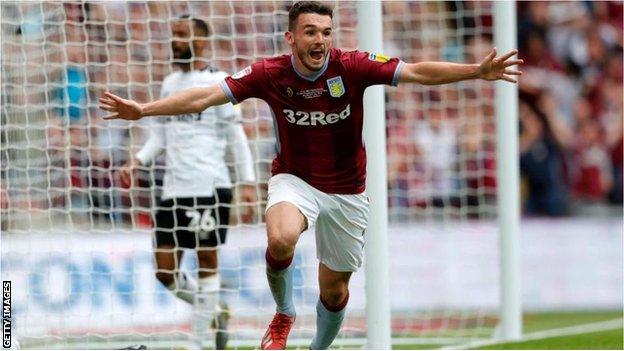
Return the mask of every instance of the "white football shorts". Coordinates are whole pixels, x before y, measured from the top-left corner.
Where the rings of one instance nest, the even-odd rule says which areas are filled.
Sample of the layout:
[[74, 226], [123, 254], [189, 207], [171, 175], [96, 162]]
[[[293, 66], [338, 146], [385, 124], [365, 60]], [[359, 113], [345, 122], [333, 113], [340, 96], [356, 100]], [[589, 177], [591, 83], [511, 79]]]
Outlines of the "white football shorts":
[[361, 267], [363, 260], [365, 238], [364, 236], [369, 216], [369, 202], [365, 193], [352, 195], [332, 194], [325, 193], [313, 187], [301, 179], [291, 174], [281, 173], [270, 178], [268, 186], [268, 197], [267, 210], [272, 206], [280, 202], [289, 202], [296, 206], [303, 214], [307, 218], [308, 228], [315, 226], [316, 250], [318, 260], [332, 270], [338, 272], [355, 272]]

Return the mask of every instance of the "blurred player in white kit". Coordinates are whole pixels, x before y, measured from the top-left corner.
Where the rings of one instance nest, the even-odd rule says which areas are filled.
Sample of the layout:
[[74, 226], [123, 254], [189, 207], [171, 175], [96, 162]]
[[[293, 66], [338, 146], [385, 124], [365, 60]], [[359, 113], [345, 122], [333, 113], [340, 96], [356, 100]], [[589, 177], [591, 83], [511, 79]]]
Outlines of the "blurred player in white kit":
[[[227, 325], [229, 312], [223, 303], [219, 303], [220, 283], [217, 248], [226, 241], [233, 185], [229, 174], [226, 156], [233, 158], [239, 183], [240, 201], [248, 203], [256, 201], [253, 160], [242, 125], [241, 112], [230, 103], [190, 114], [160, 117], [150, 124], [150, 136], [140, 151], [135, 154], [121, 171], [122, 182], [129, 185], [134, 171], [139, 167], [148, 165], [161, 152], [165, 152], [165, 172], [161, 199], [155, 215], [155, 258], [157, 266], [156, 278], [179, 298], [193, 305], [194, 312], [191, 327], [194, 346], [199, 348], [210, 347], [225, 349], [228, 340]], [[171, 23], [173, 37], [172, 46], [174, 64], [180, 69], [164, 78], [161, 93], [162, 98], [191, 87], [207, 87], [222, 81], [228, 74], [210, 67], [202, 58], [208, 44], [207, 37], [211, 35], [209, 26], [201, 19], [183, 16]], [[198, 254], [198, 279], [179, 269], [184, 249], [194, 249]], [[215, 344], [211, 343], [214, 330]]]

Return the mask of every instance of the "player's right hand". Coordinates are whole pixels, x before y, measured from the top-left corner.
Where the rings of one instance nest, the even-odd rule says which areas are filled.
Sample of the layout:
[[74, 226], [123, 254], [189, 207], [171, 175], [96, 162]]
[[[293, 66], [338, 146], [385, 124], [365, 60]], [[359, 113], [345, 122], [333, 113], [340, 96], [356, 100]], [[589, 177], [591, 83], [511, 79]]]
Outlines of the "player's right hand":
[[121, 182], [123, 187], [129, 188], [133, 185], [134, 173], [141, 164], [137, 159], [132, 159], [127, 161], [125, 165], [120, 169], [119, 174]]
[[141, 105], [135, 101], [124, 99], [109, 92], [105, 92], [103, 97], [99, 99], [100, 104], [99, 107], [104, 110], [108, 111], [113, 113], [104, 116], [104, 119], [108, 120], [113, 119], [137, 120], [143, 117]]
[[254, 218], [255, 214], [255, 204], [257, 201], [256, 186], [252, 184], [241, 184], [238, 190], [241, 215], [241, 221], [244, 223], [253, 223]]

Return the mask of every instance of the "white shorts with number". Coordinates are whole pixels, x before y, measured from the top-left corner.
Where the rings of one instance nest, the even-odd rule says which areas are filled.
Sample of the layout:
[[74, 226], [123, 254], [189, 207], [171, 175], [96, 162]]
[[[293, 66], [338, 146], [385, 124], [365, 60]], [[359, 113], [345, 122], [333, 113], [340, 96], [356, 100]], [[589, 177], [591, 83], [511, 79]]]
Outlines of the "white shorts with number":
[[303, 214], [307, 218], [308, 228], [316, 226], [315, 230], [317, 258], [331, 270], [339, 272], [355, 272], [362, 264], [365, 239], [364, 234], [368, 222], [369, 210], [369, 202], [365, 193], [352, 195], [332, 194], [325, 193], [313, 187], [301, 179], [291, 174], [282, 173], [274, 176], [269, 180], [267, 209], [280, 202], [289, 202], [296, 206]]

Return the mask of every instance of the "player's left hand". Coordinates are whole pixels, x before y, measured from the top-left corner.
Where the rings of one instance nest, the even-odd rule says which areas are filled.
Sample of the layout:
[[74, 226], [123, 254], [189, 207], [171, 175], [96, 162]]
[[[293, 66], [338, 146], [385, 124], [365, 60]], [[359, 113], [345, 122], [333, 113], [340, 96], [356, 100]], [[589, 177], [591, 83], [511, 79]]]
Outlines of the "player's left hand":
[[106, 120], [114, 119], [137, 120], [143, 117], [142, 114], [142, 108], [140, 104], [131, 100], [124, 99], [109, 92], [105, 92], [103, 97], [99, 98], [99, 108], [112, 113], [102, 117]]
[[522, 59], [511, 59], [511, 57], [517, 54], [518, 50], [512, 50], [501, 56], [496, 57], [497, 51], [495, 47], [493, 49], [484, 60], [480, 63], [479, 78], [487, 80], [503, 80], [514, 83], [518, 81], [512, 76], [518, 76], [522, 74], [521, 71], [509, 68], [511, 66], [524, 63]]
[[239, 194], [239, 199], [238, 203], [242, 206], [240, 208], [241, 220], [245, 223], [250, 223], [253, 221], [255, 213], [255, 207], [257, 200], [256, 190], [256, 186], [252, 184], [243, 184], [239, 186], [238, 192]]

